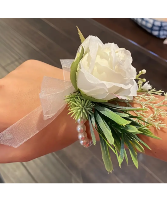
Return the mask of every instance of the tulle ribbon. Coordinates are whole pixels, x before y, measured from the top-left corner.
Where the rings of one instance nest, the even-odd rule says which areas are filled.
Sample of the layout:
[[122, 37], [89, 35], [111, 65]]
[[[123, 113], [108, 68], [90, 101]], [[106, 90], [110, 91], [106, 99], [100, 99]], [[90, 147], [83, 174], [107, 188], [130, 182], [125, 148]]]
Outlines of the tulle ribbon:
[[0, 134], [0, 144], [11, 146], [15, 148], [19, 147], [19, 146], [32, 137], [44, 128], [49, 124], [62, 112], [66, 105], [65, 100], [65, 96], [69, 95], [70, 93], [74, 92], [74, 88], [71, 83], [70, 78], [70, 68], [73, 61], [74, 60], [70, 60], [66, 59], [68, 60], [61, 60], [63, 71], [64, 80], [60, 80], [55, 78], [48, 77], [44, 77], [42, 82], [41, 91], [39, 95], [41, 103], [41, 106], [40, 106], [15, 123], [2, 132]]

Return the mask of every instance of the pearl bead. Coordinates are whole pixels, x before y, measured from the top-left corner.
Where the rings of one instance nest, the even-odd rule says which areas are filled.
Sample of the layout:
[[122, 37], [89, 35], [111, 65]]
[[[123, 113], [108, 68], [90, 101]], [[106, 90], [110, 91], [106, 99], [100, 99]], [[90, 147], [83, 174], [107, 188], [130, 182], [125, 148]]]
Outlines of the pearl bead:
[[86, 129], [85, 125], [78, 125], [77, 127], [77, 131], [78, 133], [82, 133], [85, 132], [85, 127]]
[[83, 139], [87, 138], [87, 134], [85, 133], [79, 133], [78, 136], [79, 141], [80, 140], [85, 140]]
[[77, 121], [78, 124], [76, 129], [78, 133], [78, 137], [80, 144], [86, 148], [90, 147], [93, 143], [91, 139], [90, 141], [87, 137], [87, 133], [85, 132], [86, 130], [86, 126], [83, 124], [87, 121], [81, 118], [80, 117]]
[[90, 147], [93, 143], [93, 141], [88, 139], [88, 138], [85, 139], [80, 141], [80, 144], [86, 148]]
[[80, 144], [84, 146], [88, 143], [88, 139], [84, 139], [86, 140], [82, 140], [81, 139]]
[[82, 125], [87, 121], [85, 120], [81, 118], [80, 117], [77, 121], [78, 124]]

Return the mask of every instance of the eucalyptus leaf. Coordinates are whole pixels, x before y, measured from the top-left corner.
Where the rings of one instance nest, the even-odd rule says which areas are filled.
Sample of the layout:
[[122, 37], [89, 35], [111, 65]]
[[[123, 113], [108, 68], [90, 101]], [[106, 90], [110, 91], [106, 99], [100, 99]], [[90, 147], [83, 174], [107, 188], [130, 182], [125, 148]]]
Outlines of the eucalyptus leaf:
[[130, 123], [130, 121], [128, 121], [121, 117], [120, 116], [109, 109], [104, 107], [99, 106], [95, 106], [96, 109], [101, 113], [114, 121], [118, 124], [121, 125], [126, 125]]
[[113, 167], [109, 151], [109, 147], [108, 146], [102, 137], [100, 135], [100, 142], [102, 154], [102, 157], [105, 167], [108, 172], [112, 172], [113, 168]]
[[81, 51], [73, 62], [71, 66], [70, 77], [71, 82], [75, 89], [77, 90], [78, 89], [77, 84], [77, 75], [76, 77], [78, 65], [83, 56], [84, 52], [83, 46], [81, 50]]
[[114, 139], [112, 135], [112, 133], [108, 125], [107, 124], [101, 117], [97, 111], [95, 111], [95, 116], [96, 124], [98, 124], [102, 131], [105, 136], [111, 145], [114, 144]]

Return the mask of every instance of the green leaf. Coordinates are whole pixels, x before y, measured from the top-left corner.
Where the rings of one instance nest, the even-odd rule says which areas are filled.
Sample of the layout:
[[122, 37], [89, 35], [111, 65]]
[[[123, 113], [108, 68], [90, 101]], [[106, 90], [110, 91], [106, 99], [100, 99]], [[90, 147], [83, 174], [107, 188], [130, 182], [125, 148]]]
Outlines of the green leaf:
[[100, 135], [100, 142], [102, 154], [102, 158], [106, 169], [108, 172], [112, 172], [113, 168], [113, 165], [112, 164], [110, 155], [108, 146], [102, 137]]
[[128, 155], [127, 157], [126, 149], [124, 149], [124, 154], [127, 165], [128, 165]]
[[141, 127], [141, 124], [140, 124], [133, 119], [127, 117], [126, 119], [130, 121], [131, 121], [131, 125], [138, 126], [136, 127]]
[[90, 115], [91, 119], [91, 122], [94, 128], [95, 128], [95, 119], [94, 114], [92, 114]]
[[116, 147], [119, 152], [121, 148], [120, 140], [118, 138], [114, 138], [114, 142], [115, 146]]
[[119, 133], [112, 127], [110, 128], [114, 139], [114, 144], [118, 151], [120, 151], [121, 147], [121, 141], [120, 136], [121, 138], [121, 133]]
[[138, 130], [142, 132], [141, 135], [144, 135], [152, 138], [161, 140], [162, 139], [156, 136], [150, 131], [147, 129], [139, 128]]
[[144, 152], [144, 149], [140, 143], [136, 141], [135, 142], [134, 140], [133, 145], [139, 152]]
[[146, 109], [140, 108], [133, 108], [128, 107], [124, 108], [121, 108], [122, 111], [133, 111], [144, 110]]
[[86, 99], [87, 99], [93, 102], [107, 102], [107, 100], [96, 99], [92, 97], [87, 95], [82, 91], [80, 90], [81, 95]]
[[131, 122], [124, 119], [109, 109], [104, 107], [96, 106], [94, 107], [101, 113], [114, 121], [118, 124], [121, 125], [125, 125], [130, 123]]
[[138, 168], [138, 164], [137, 153], [134, 149], [130, 142], [128, 141], [130, 140], [126, 140], [126, 143], [129, 149], [131, 157], [133, 162], [136, 167], [137, 168]]
[[150, 123], [146, 121], [140, 116], [132, 116], [134, 117], [130, 116], [133, 118], [136, 118], [143, 122], [149, 124], [147, 125], [152, 125]]
[[119, 163], [120, 160], [116, 146], [114, 144], [115, 150], [115, 152], [113, 152], [117, 155], [116, 156]]
[[96, 110], [95, 113], [96, 124], [98, 124], [102, 131], [105, 136], [109, 142], [110, 144], [114, 144], [114, 137], [113, 139], [112, 133], [108, 125], [107, 124], [101, 117]]
[[133, 133], [138, 134], [142, 132], [139, 131], [138, 130], [135, 126], [131, 125], [126, 125], [124, 129], [131, 133]]
[[129, 114], [123, 113], [115, 112], [116, 114], [122, 117], [129, 117]]
[[99, 131], [99, 136], [102, 136], [100, 137], [104, 139], [102, 140], [104, 140], [110, 149], [116, 154], [116, 150], [115, 152], [114, 148], [112, 148], [112, 147], [105, 138], [106, 137], [103, 137], [103, 136]]
[[132, 134], [133, 137], [135, 137], [135, 139], [142, 143], [142, 144], [150, 150], [152, 149], [144, 142], [139, 138], [138, 137], [137, 135]]
[[135, 141], [137, 141], [141, 143], [150, 150], [152, 149], [144, 142], [136, 135], [132, 133], [128, 133], [125, 135], [129, 138], [128, 139]]
[[79, 36], [81, 41], [81, 43], [83, 43], [85, 39], [83, 35], [77, 26], [76, 25], [78, 32]]
[[104, 103], [104, 105], [108, 105], [107, 106], [119, 109], [123, 111], [132, 111], [141, 110], [145, 110], [147, 109], [139, 108], [127, 107], [116, 105], [109, 103]]
[[90, 129], [92, 140], [94, 145], [96, 145], [96, 139], [93, 128], [92, 123], [90, 117], [89, 119], [89, 123]]
[[120, 156], [120, 160], [119, 165], [121, 168], [121, 163], [123, 162], [124, 156], [124, 139], [122, 137], [121, 143]]
[[80, 53], [78, 53], [78, 55], [73, 63], [72, 62], [70, 74], [70, 79], [72, 84], [76, 90], [78, 89], [77, 84], [77, 76], [76, 76], [78, 65], [83, 56], [84, 52], [83, 46]]

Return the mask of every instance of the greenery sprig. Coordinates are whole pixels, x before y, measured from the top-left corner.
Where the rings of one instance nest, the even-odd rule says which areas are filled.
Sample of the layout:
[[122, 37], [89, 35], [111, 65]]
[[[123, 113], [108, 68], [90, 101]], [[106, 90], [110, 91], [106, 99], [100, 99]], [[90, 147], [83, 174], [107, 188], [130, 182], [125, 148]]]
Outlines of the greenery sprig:
[[[150, 149], [150, 147], [139, 138], [137, 134], [148, 136], [154, 138], [159, 139], [158, 137], [151, 133], [149, 129], [136, 121], [136, 119], [145, 122], [141, 117], [131, 115], [129, 112], [132, 111], [137, 110], [137, 108], [119, 106], [108, 103], [95, 103], [95, 112], [88, 118], [91, 119], [94, 117], [96, 125], [95, 128], [99, 133], [101, 146], [102, 156], [107, 172], [112, 172], [113, 168], [109, 152], [108, 152], [110, 147], [115, 154], [116, 154], [120, 168], [124, 158], [128, 164], [128, 158], [126, 153], [125, 146], [129, 149], [132, 160], [135, 166], [138, 168], [137, 151], [144, 152], [144, 146]], [[138, 108], [139, 111], [144, 109]]]
[[90, 114], [91, 115], [93, 113], [93, 109], [94, 105], [90, 100], [84, 98], [79, 92], [75, 92], [75, 93], [68, 95], [65, 100], [66, 100], [67, 103], [69, 107], [69, 114], [71, 114], [71, 118], [72, 117], [76, 120], [80, 118], [87, 120]]
[[69, 107], [69, 113], [76, 121], [78, 118], [89, 119], [90, 128], [91, 136], [92, 134], [93, 143], [96, 144], [96, 139], [94, 134], [94, 130], [98, 130], [97, 131], [99, 135], [103, 162], [104, 160], [105, 167], [108, 172], [112, 172], [113, 168], [109, 150], [110, 149], [116, 154], [120, 168], [124, 158], [128, 164], [128, 159], [127, 154], [125, 149], [125, 145], [129, 149], [131, 157], [135, 166], [138, 167], [137, 151], [144, 152], [144, 146], [150, 149], [150, 147], [140, 139], [137, 135], [139, 134], [147, 136], [154, 138], [159, 139], [158, 137], [151, 133], [147, 126], [150, 124], [144, 120], [143, 120], [141, 116], [135, 116], [129, 113], [132, 111], [143, 111], [146, 109], [140, 108], [126, 107], [112, 104], [110, 103], [97, 103], [86, 99], [78, 92], [71, 94], [66, 97], [66, 101]]

